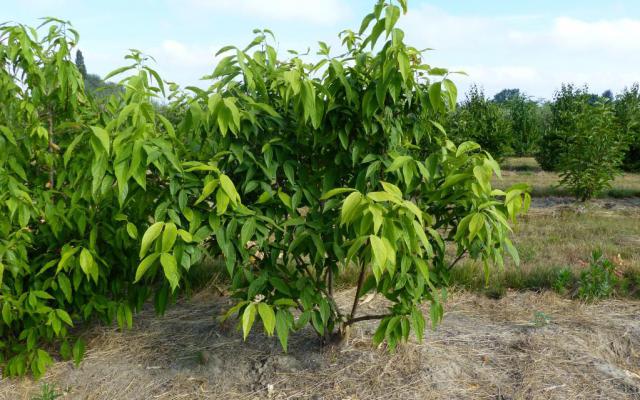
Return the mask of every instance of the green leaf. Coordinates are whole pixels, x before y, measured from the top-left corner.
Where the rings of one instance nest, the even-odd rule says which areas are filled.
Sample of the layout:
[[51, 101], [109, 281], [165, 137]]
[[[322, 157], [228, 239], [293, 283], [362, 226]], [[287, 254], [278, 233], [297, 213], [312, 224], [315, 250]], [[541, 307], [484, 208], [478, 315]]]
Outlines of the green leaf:
[[273, 335], [275, 327], [276, 321], [276, 317], [274, 312], [272, 308], [267, 304], [262, 302], [258, 304], [258, 312], [262, 321], [265, 330], [268, 336]]
[[58, 318], [68, 325], [69, 326], [73, 326], [73, 323], [71, 318], [67, 312], [68, 311], [66, 311], [62, 309], [56, 309], [55, 312]]
[[518, 266], [520, 265], [520, 260], [519, 255], [517, 250], [509, 238], [505, 238], [504, 243], [505, 246], [508, 252], [512, 258], [514, 262], [515, 265]]
[[459, 157], [464, 154], [480, 148], [480, 145], [474, 142], [469, 141], [465, 141], [459, 145], [457, 150], [456, 153], [456, 157]]
[[207, 182], [206, 182], [203, 188], [203, 190], [200, 196], [196, 201], [195, 203], [196, 205], [200, 203], [210, 196], [217, 187], [219, 183], [219, 181], [214, 179]]
[[220, 182], [222, 188], [229, 198], [232, 204], [236, 205], [240, 203], [240, 196], [236, 190], [235, 186], [231, 180], [228, 176], [224, 174], [220, 174], [219, 178]]
[[256, 312], [256, 308], [255, 303], [249, 303], [244, 310], [242, 317], [242, 322], [243, 338], [245, 341], [247, 337], [255, 320]]
[[84, 134], [80, 133], [82, 134], [77, 135], [74, 139], [69, 145], [66, 150], [63, 157], [64, 164], [65, 168], [67, 166], [70, 159], [75, 148], [79, 143], [82, 138], [84, 137]]
[[80, 339], [77, 339], [73, 347], [72, 351], [74, 362], [74, 363], [77, 367], [83, 358], [84, 357], [85, 349], [85, 343], [83, 339], [79, 338]]
[[403, 195], [401, 190], [395, 185], [387, 182], [382, 181], [380, 182], [383, 187], [384, 191], [393, 195], [399, 198], [400, 199], [402, 199]]
[[282, 347], [285, 352], [287, 351], [288, 344], [289, 328], [287, 318], [288, 313], [282, 310], [278, 310], [276, 313], [276, 331]]
[[409, 59], [407, 55], [404, 51], [399, 51], [397, 57], [400, 72], [402, 76], [404, 82], [406, 82], [412, 77], [411, 72], [410, 63]]
[[413, 158], [409, 156], [404, 155], [402, 156], [395, 157], [391, 165], [387, 168], [387, 172], [394, 172], [402, 167], [409, 162], [413, 160]]
[[11, 325], [11, 324], [13, 320], [11, 310], [11, 306], [8, 301], [3, 301], [2, 312], [2, 316], [3, 320], [7, 326]]
[[457, 89], [455, 85], [452, 81], [448, 79], [444, 79], [443, 82], [446, 92], [448, 96], [450, 108], [451, 110], [455, 110], [457, 101]]
[[91, 276], [97, 283], [98, 275], [98, 268], [96, 264], [90, 251], [86, 248], [82, 248], [79, 259], [80, 265], [83, 271], [87, 276]]
[[288, 194], [284, 193], [286, 192], [278, 191], [277, 195], [281, 201], [288, 209], [292, 210], [292, 205], [291, 198]]
[[352, 219], [356, 211], [362, 200], [362, 194], [356, 191], [352, 193], [344, 200], [341, 212], [341, 224], [348, 224]]
[[155, 262], [160, 256], [161, 255], [157, 253], [153, 253], [148, 256], [143, 260], [141, 262], [138, 266], [136, 271], [134, 283], [138, 282], [144, 275], [146, 272]]
[[423, 341], [424, 335], [425, 322], [424, 317], [421, 311], [418, 307], [413, 307], [411, 314], [412, 321], [412, 325], [415, 332], [416, 338], [420, 343]]
[[485, 221], [485, 216], [481, 213], [477, 213], [472, 216], [472, 217], [469, 224], [469, 240], [471, 241], [477, 235], [484, 225]]
[[173, 254], [167, 253], [162, 253], [160, 256], [160, 261], [163, 268], [164, 274], [170, 285], [173, 292], [179, 285], [179, 279], [180, 279], [177, 267], [177, 263], [175, 258]]
[[[384, 272], [384, 271], [388, 257], [386, 247], [383, 242], [382, 239], [374, 235], [370, 235], [369, 238], [371, 246], [374, 261], [380, 273]], [[380, 277], [377, 273], [376, 277], [378, 282]]]
[[148, 250], [153, 243], [158, 237], [162, 231], [164, 224], [163, 222], [156, 222], [149, 227], [145, 232], [142, 239], [140, 252], [138, 256], [142, 259], [146, 254]]
[[191, 233], [182, 229], [179, 229], [177, 232], [178, 234], [184, 242], [189, 243], [190, 243], [193, 241], [193, 237]]
[[228, 207], [230, 199], [224, 191], [225, 190], [218, 190], [216, 193], [216, 211], [218, 216], [219, 216], [223, 215], [226, 211]]
[[132, 69], [136, 67], [135, 63], [134, 65], [126, 66], [118, 68], [108, 73], [102, 80], [106, 81], [112, 77]]
[[327, 200], [339, 194], [352, 192], [356, 190], [355, 189], [349, 188], [336, 188], [331, 190], [330, 190], [322, 195], [320, 199], [321, 200]]
[[396, 6], [391, 6], [391, 5], [386, 7], [385, 14], [385, 31], [388, 36], [391, 32], [391, 31], [395, 25], [400, 15], [400, 9]]
[[59, 274], [57, 278], [59, 286], [63, 293], [67, 301], [70, 303], [72, 302], [72, 290], [71, 283], [68, 277], [64, 274]]
[[367, 193], [367, 197], [375, 202], [387, 202], [387, 201], [399, 204], [401, 201], [398, 197], [392, 194], [385, 192], [381, 192], [377, 191], [379, 192], [371, 192]]
[[90, 126], [94, 134], [99, 140], [106, 153], [109, 154], [110, 152], [110, 140], [108, 132], [106, 131], [102, 128], [94, 126]]
[[138, 237], [138, 232], [137, 227], [133, 224], [128, 222], [126, 228], [127, 232], [132, 239], [137, 239]]
[[162, 241], [162, 252], [168, 252], [172, 249], [177, 237], [177, 227], [173, 222], [165, 223], [165, 227], [163, 232]]
[[429, 87], [429, 98], [432, 106], [435, 111], [444, 111], [444, 106], [441, 95], [441, 82], [433, 82]]

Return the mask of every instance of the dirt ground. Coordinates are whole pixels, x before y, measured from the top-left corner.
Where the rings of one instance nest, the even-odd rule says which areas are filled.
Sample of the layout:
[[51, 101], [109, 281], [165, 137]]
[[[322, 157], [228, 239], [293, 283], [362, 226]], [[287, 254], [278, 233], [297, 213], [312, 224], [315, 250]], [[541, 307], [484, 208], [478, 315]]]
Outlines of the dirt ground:
[[[64, 399], [449, 399], [640, 399], [640, 302], [611, 300], [588, 304], [562, 298], [552, 293], [511, 292], [497, 301], [463, 291], [450, 294], [443, 323], [434, 331], [428, 331], [421, 345], [414, 340], [391, 355], [382, 348], [373, 348], [370, 341], [376, 323], [364, 323], [354, 328], [348, 341], [339, 347], [323, 347], [309, 329], [291, 336], [289, 354], [282, 353], [276, 338], [252, 333], [245, 344], [233, 325], [221, 326], [215, 318], [228, 304], [228, 300], [203, 292], [173, 306], [163, 318], [157, 318], [150, 309], [137, 316], [134, 330], [124, 332], [112, 327], [94, 327], [87, 333], [88, 349], [85, 359], [78, 369], [69, 362], [57, 362], [39, 383], [29, 379], [0, 381], [0, 399], [28, 399], [39, 393], [43, 382], [54, 384]], [[375, 298], [360, 307], [363, 314], [378, 311], [385, 307], [382, 300]], [[339, 302], [346, 305], [353, 292], [346, 291], [339, 294]]]

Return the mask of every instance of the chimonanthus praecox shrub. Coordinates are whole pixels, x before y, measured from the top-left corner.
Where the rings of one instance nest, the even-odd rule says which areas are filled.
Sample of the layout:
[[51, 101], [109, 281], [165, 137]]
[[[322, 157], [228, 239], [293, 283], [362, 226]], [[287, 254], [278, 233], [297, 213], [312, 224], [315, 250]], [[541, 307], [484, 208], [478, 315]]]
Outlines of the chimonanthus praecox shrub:
[[[130, 64], [109, 75], [126, 77], [100, 106], [84, 91], [82, 77], [69, 57], [78, 37], [66, 22], [49, 20], [50, 30], [40, 39], [22, 25], [4, 25], [0, 31], [0, 94], [0, 241], [1, 361], [6, 375], [42, 374], [50, 360], [51, 342], [60, 344], [60, 356], [81, 358], [84, 344], [71, 345], [70, 326], [95, 319], [131, 326], [133, 313], [152, 295], [160, 313], [179, 289], [189, 285], [188, 271], [205, 253], [222, 258], [230, 277], [230, 290], [236, 302], [226, 316], [238, 315], [245, 338], [258, 318], [269, 335], [276, 333], [286, 350], [289, 333], [309, 324], [325, 339], [345, 332], [351, 324], [367, 319], [380, 320], [374, 342], [387, 341], [390, 348], [407, 339], [412, 329], [421, 340], [425, 324], [420, 304], [429, 302], [431, 322], [436, 324], [443, 316], [441, 278], [463, 254], [483, 261], [488, 273], [491, 264], [502, 265], [505, 251], [518, 259], [509, 237], [509, 222], [528, 207], [530, 199], [525, 186], [517, 185], [506, 191], [491, 188], [491, 176], [501, 172], [495, 160], [475, 142], [452, 143], [441, 126], [445, 115], [456, 106], [456, 89], [446, 69], [427, 66], [420, 51], [404, 43], [404, 33], [395, 26], [407, 3], [403, 0], [391, 3], [378, 2], [357, 31], [342, 32], [342, 48], [335, 52], [321, 42], [317, 57], [278, 58], [271, 31], [256, 31], [256, 39], [245, 48], [225, 47], [207, 89], [167, 87], [139, 51], [126, 56]], [[346, 311], [334, 301], [334, 281], [348, 268], [357, 268], [359, 277], [352, 305]], [[387, 311], [379, 315], [360, 315], [357, 300], [373, 290], [390, 301]], [[154, 106], [167, 90], [166, 118]], [[457, 254], [453, 261], [446, 256], [448, 247]]]

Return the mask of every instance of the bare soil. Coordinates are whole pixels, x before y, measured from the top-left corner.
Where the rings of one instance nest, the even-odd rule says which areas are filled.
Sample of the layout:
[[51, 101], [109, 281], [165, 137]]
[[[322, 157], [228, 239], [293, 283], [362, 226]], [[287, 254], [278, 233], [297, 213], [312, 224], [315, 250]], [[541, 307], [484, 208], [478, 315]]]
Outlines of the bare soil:
[[[148, 309], [137, 316], [134, 329], [122, 332], [113, 327], [94, 327], [86, 335], [88, 346], [86, 358], [77, 369], [69, 362], [57, 362], [40, 382], [29, 379], [0, 381], [0, 399], [28, 399], [39, 393], [42, 382], [54, 384], [66, 399], [452, 399], [640, 399], [640, 302], [611, 300], [590, 304], [564, 299], [552, 293], [510, 292], [498, 301], [464, 291], [450, 294], [443, 323], [434, 331], [428, 331], [420, 344], [414, 339], [393, 353], [370, 345], [376, 322], [366, 322], [354, 327], [348, 339], [340, 345], [323, 346], [310, 329], [291, 336], [289, 353], [283, 353], [276, 338], [263, 336], [256, 328], [244, 344], [233, 323], [223, 326], [214, 318], [230, 305], [228, 299], [202, 292], [173, 306], [164, 317], [158, 318]], [[380, 312], [386, 307], [383, 300], [375, 298], [360, 307], [362, 314]], [[339, 304], [346, 305], [354, 292], [346, 290], [338, 295]]]

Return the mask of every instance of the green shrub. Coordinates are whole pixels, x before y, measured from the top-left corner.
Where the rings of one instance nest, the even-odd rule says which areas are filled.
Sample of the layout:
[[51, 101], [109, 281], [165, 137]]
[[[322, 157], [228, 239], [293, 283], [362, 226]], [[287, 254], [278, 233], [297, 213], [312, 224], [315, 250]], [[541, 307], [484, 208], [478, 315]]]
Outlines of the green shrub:
[[[210, 233], [203, 225], [209, 214], [209, 207], [192, 205], [199, 196], [203, 183], [212, 180], [184, 169], [179, 160], [188, 157], [172, 125], [154, 110], [152, 101], [165, 89], [156, 72], [145, 65], [145, 57], [135, 50], [128, 58], [132, 65], [119, 70], [135, 72], [121, 83], [126, 90], [115, 92], [101, 109], [85, 91], [82, 76], [69, 56], [79, 37], [68, 23], [49, 18], [42, 27], [45, 33], [38, 40], [34, 30], [21, 25], [1, 25], [0, 31], [0, 211], [0, 364], [5, 375], [21, 375], [29, 371], [38, 378], [53, 361], [49, 353], [53, 344], [58, 345], [60, 357], [81, 360], [85, 343], [70, 336], [69, 329], [79, 322], [98, 320], [130, 328], [133, 315], [152, 294], [157, 310], [162, 313], [179, 283], [179, 269], [187, 269], [201, 257], [202, 249], [196, 245]], [[139, 255], [144, 257], [148, 251], [151, 255], [144, 258], [145, 284], [134, 284]], [[225, 177], [210, 166], [210, 174], [217, 179]], [[159, 268], [170, 280], [159, 279]]]
[[587, 105], [591, 97], [586, 88], [577, 88], [573, 85], [569, 84], [563, 84], [560, 89], [554, 94], [554, 98], [550, 105], [550, 116], [549, 127], [544, 132], [540, 142], [540, 148], [536, 155], [536, 159], [543, 169], [549, 171], [554, 171], [558, 169], [562, 157], [567, 151], [570, 136], [575, 134], [579, 120], [583, 117], [585, 105]]
[[618, 281], [617, 277], [614, 272], [615, 268], [611, 261], [604, 257], [600, 250], [595, 250], [592, 254], [591, 261], [589, 267], [581, 272], [578, 282], [578, 287], [577, 294], [580, 299], [590, 301], [606, 298], [611, 296]]
[[568, 293], [573, 287], [575, 283], [575, 278], [573, 272], [568, 268], [563, 268], [556, 271], [556, 276], [552, 284], [552, 289], [556, 292], [563, 295]]
[[546, 130], [540, 142], [540, 149], [536, 157], [542, 168], [560, 172], [561, 184], [565, 186], [580, 200], [590, 199], [609, 186], [619, 168], [625, 147], [624, 135], [616, 126], [615, 118], [611, 101], [605, 98], [589, 94], [586, 88], [576, 88], [571, 85], [563, 85], [561, 89], [557, 92], [551, 105], [551, 117], [549, 129]]
[[[216, 160], [217, 166], [237, 182], [243, 205], [241, 211], [222, 217], [209, 216], [214, 238], [206, 243], [210, 254], [223, 254], [230, 278], [232, 295], [237, 301], [226, 317], [237, 315], [245, 338], [259, 319], [268, 334], [276, 334], [286, 350], [290, 333], [310, 324], [323, 340], [344, 332], [351, 324], [368, 319], [380, 320], [374, 342], [386, 341], [392, 349], [413, 331], [421, 340], [425, 323], [419, 305], [429, 301], [432, 324], [441, 319], [444, 290], [436, 287], [448, 265], [445, 251], [447, 242], [459, 252], [484, 261], [487, 271], [490, 263], [502, 264], [503, 252], [517, 254], [508, 238], [507, 220], [526, 208], [530, 199], [521, 185], [504, 192], [491, 189], [490, 177], [500, 171], [494, 159], [473, 142], [464, 142], [457, 146], [447, 139], [441, 124], [446, 113], [455, 107], [457, 91], [446, 69], [425, 65], [422, 52], [404, 43], [404, 33], [394, 25], [406, 6], [402, 1], [392, 4], [379, 1], [358, 32], [346, 31], [341, 34], [343, 48], [334, 51], [321, 42], [317, 59], [298, 54], [279, 59], [270, 31], [257, 31], [257, 38], [246, 48], [230, 46], [221, 49], [222, 60], [210, 76], [211, 89], [173, 93], [173, 108], [187, 110], [178, 126], [185, 143], [199, 143], [198, 159]], [[340, 276], [357, 270], [356, 294], [349, 309], [340, 309], [334, 299], [334, 287]], [[391, 302], [383, 314], [359, 315], [358, 299], [375, 290]]]
[[509, 144], [513, 151], [514, 155], [521, 157], [535, 154], [539, 142], [544, 128], [543, 113], [543, 107], [516, 89], [508, 95], [501, 92], [494, 97], [494, 101], [503, 109], [507, 112], [507, 116], [510, 126], [509, 130], [511, 135], [509, 139]]
[[572, 132], [567, 132], [564, 152], [560, 156], [559, 163], [557, 167], [560, 172], [560, 184], [567, 187], [578, 199], [582, 201], [590, 199], [608, 187], [618, 173], [623, 154], [624, 146], [623, 139], [619, 131], [615, 128], [613, 111], [609, 101], [599, 102], [584, 104], [581, 112]]
[[453, 140], [458, 143], [466, 141], [472, 141], [479, 144], [496, 158], [501, 158], [511, 153], [512, 136], [511, 123], [508, 115], [508, 111], [496, 103], [486, 98], [482, 89], [474, 85], [469, 90], [465, 99], [455, 111], [450, 114], [447, 123], [448, 132]]
[[640, 171], [640, 87], [638, 83], [634, 83], [630, 88], [626, 88], [621, 94], [617, 96], [615, 103], [615, 114], [618, 126], [622, 130], [624, 141], [627, 146], [622, 164], [622, 169], [635, 172]]
[[[147, 57], [134, 49], [126, 58], [129, 64], [104, 77], [124, 76], [107, 101], [98, 106], [84, 88], [82, 76], [69, 57], [79, 38], [67, 23], [49, 18], [46, 33], [39, 41], [31, 29], [18, 24], [0, 26], [0, 269], [0, 361], [5, 375], [21, 375], [30, 369], [37, 378], [51, 362], [51, 344], [60, 344], [59, 355], [79, 361], [85, 348], [81, 340], [71, 347], [69, 329], [78, 322], [96, 320], [131, 327], [133, 315], [152, 295], [157, 311], [162, 313], [179, 288], [189, 287], [190, 268], [206, 254], [224, 260], [235, 304], [225, 316], [237, 314], [245, 339], [258, 319], [268, 335], [276, 334], [286, 351], [289, 333], [310, 324], [323, 339], [345, 331], [351, 324], [368, 319], [381, 320], [373, 341], [387, 341], [391, 350], [413, 330], [421, 340], [425, 324], [420, 305], [429, 301], [432, 324], [442, 319], [445, 291], [434, 286], [450, 267], [445, 256], [449, 246], [482, 262], [488, 275], [490, 263], [502, 265], [505, 252], [517, 260], [517, 253], [509, 238], [509, 221], [527, 209], [530, 200], [525, 184], [504, 191], [491, 188], [491, 177], [501, 172], [495, 159], [470, 140], [456, 145], [448, 139], [441, 123], [447, 112], [455, 107], [457, 91], [446, 69], [425, 65], [422, 52], [404, 43], [404, 33], [395, 26], [407, 3], [403, 0], [390, 4], [379, 0], [358, 31], [341, 33], [343, 48], [333, 57], [327, 44], [320, 43], [319, 58], [294, 55], [287, 59], [278, 58], [271, 31], [256, 31], [256, 39], [244, 49], [228, 46], [219, 51], [224, 56], [208, 79], [212, 85], [206, 90], [166, 85], [147, 63]], [[332, 296], [337, 276], [353, 266], [359, 271], [356, 293], [350, 310], [340, 310]], [[379, 315], [358, 315], [358, 299], [374, 290], [390, 300], [388, 311]], [[157, 99], [166, 95], [171, 103], [163, 111], [170, 119], [157, 111]]]

